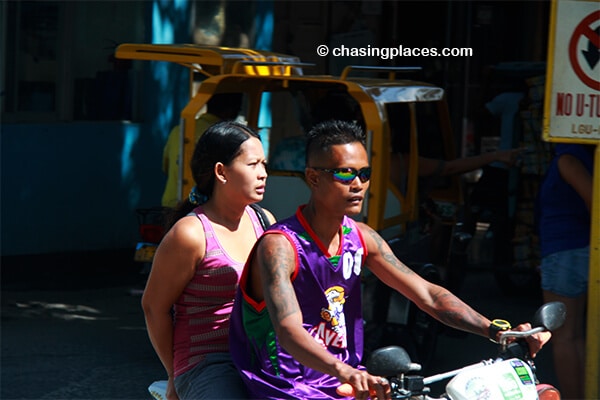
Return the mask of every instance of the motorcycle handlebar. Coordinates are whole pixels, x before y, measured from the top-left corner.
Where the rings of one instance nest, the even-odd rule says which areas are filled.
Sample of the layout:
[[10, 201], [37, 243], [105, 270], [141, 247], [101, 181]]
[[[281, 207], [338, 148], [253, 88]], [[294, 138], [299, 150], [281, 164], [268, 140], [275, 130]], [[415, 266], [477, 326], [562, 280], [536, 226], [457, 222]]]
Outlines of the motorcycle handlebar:
[[504, 331], [500, 333], [500, 343], [504, 348], [508, 344], [508, 340], [513, 338], [515, 339], [519, 339], [528, 337], [538, 333], [546, 331], [546, 328], [542, 327], [537, 327], [529, 330], [523, 331], [518, 331], [510, 330]]
[[[478, 363], [454, 370], [424, 378], [423, 382], [426, 385], [450, 378], [462, 372], [472, 369], [481, 367], [493, 363], [493, 360], [485, 360]], [[500, 344], [502, 347], [503, 351], [507, 349], [509, 339], [520, 339], [525, 338], [546, 330], [544, 327], [538, 327], [525, 331], [520, 331], [508, 330], [500, 333]]]
[[[392, 391], [401, 393], [404, 399], [406, 393], [428, 393], [429, 389], [425, 385], [447, 379], [473, 368], [480, 368], [488, 364], [515, 358], [525, 361], [533, 365], [533, 360], [528, 356], [529, 350], [527, 343], [524, 339], [530, 336], [546, 331], [552, 331], [560, 327], [564, 322], [566, 315], [566, 306], [560, 302], [551, 302], [543, 305], [537, 310], [531, 321], [532, 329], [522, 331], [510, 330], [499, 333], [499, 343], [501, 350], [496, 359], [484, 361], [451, 371], [428, 377], [424, 377], [416, 375], [404, 375], [421, 368], [414, 368], [409, 356], [403, 348], [396, 346], [389, 346], [375, 350], [366, 364], [369, 373], [384, 377], [391, 377], [394, 381], [392, 385]], [[352, 393], [350, 384], [343, 384], [340, 388], [351, 389], [348, 393]], [[429, 400], [433, 398], [426, 396]]]
[[485, 360], [480, 362], [473, 364], [454, 370], [446, 372], [427, 377], [423, 379], [423, 384], [426, 385], [433, 383], [453, 377], [458, 374], [469, 370], [479, 368], [483, 366], [492, 364], [494, 362], [491, 360]]
[[[429, 385], [455, 376], [468, 370], [480, 368], [484, 366], [493, 364], [495, 361], [492, 359], [488, 359], [461, 368], [427, 377], [421, 377], [423, 385]], [[537, 327], [532, 329], [524, 331], [520, 331], [508, 330], [500, 333], [500, 339], [499, 343], [503, 351], [505, 351], [509, 345], [508, 341], [511, 339], [523, 339], [546, 330], [546, 327]], [[336, 391], [340, 395], [349, 397], [354, 395], [354, 389], [350, 384], [344, 383], [339, 386]], [[410, 370], [417, 371], [421, 368], [412, 368]], [[438, 398], [428, 397], [426, 398], [433, 400]], [[440, 397], [441, 400], [444, 397]]]

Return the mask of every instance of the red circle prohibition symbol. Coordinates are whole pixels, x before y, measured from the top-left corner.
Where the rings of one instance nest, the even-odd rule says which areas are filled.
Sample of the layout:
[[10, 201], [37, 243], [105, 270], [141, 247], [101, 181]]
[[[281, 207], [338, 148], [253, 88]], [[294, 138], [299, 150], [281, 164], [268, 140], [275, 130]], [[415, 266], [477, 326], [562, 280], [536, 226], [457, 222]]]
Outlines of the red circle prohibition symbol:
[[572, 66], [575, 73], [584, 84], [593, 89], [600, 91], [600, 80], [593, 79], [584, 72], [579, 63], [577, 52], [577, 47], [579, 40], [583, 37], [588, 39], [597, 49], [600, 48], [600, 36], [591, 27], [592, 23], [600, 19], [600, 10], [591, 13], [582, 20], [575, 29], [570, 40], [569, 47], [569, 58]]

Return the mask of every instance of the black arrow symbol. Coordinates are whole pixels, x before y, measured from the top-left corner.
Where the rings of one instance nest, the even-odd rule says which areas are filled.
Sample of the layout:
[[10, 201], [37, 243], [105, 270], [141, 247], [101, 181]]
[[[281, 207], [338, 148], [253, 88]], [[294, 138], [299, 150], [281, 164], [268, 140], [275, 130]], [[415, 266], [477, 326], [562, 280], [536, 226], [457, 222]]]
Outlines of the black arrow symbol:
[[[588, 42], [588, 46], [587, 50], [582, 50], [583, 55], [591, 69], [595, 69], [594, 68], [600, 59], [600, 50], [597, 45], [594, 44], [591, 39]], [[600, 37], [600, 26], [594, 32]]]

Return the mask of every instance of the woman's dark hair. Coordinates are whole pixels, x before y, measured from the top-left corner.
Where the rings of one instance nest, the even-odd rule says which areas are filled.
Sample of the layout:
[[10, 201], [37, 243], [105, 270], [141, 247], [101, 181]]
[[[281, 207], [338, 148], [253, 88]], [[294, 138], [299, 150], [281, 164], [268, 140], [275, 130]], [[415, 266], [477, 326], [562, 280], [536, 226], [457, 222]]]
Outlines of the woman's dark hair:
[[[214, 166], [218, 161], [228, 166], [241, 152], [241, 145], [248, 139], [253, 137], [260, 140], [260, 136], [252, 129], [242, 124], [232, 121], [223, 121], [210, 126], [202, 135], [196, 144], [190, 165], [197, 192], [207, 199], [211, 197], [215, 183]], [[171, 211], [166, 219], [166, 229], [172, 227], [178, 220], [191, 212], [197, 205], [191, 203], [187, 197], [188, 193], [183, 193], [184, 199]]]
[[307, 135], [306, 154], [306, 165], [311, 166], [309, 159], [319, 153], [327, 153], [333, 145], [346, 144], [359, 142], [366, 147], [366, 138], [362, 128], [355, 123], [347, 121], [335, 120], [327, 120], [315, 125]]

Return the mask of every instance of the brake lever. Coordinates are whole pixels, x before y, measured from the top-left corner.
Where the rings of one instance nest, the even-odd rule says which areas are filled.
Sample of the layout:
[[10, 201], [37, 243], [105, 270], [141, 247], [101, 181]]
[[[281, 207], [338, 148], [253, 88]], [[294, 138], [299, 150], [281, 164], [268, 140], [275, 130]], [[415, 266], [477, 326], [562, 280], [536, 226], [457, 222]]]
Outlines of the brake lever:
[[[546, 331], [545, 327], [537, 327], [526, 331], [517, 331], [509, 330], [500, 333], [499, 343], [500, 345], [499, 358], [506, 359], [515, 357], [527, 361], [532, 361], [532, 356], [531, 358], [529, 347], [525, 339], [537, 333]], [[510, 339], [516, 339], [515, 341], [509, 342]]]
[[546, 331], [545, 327], [538, 327], [528, 330], [524, 331], [520, 331], [510, 330], [500, 332], [499, 344], [500, 344], [503, 351], [506, 350], [507, 345], [509, 339], [517, 339], [526, 338], [538, 333]]

